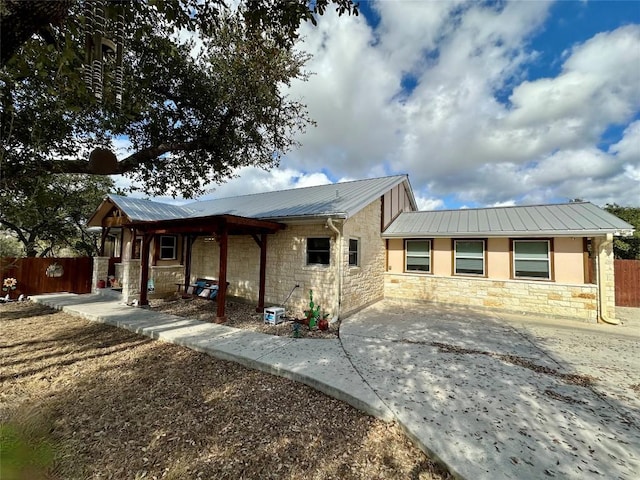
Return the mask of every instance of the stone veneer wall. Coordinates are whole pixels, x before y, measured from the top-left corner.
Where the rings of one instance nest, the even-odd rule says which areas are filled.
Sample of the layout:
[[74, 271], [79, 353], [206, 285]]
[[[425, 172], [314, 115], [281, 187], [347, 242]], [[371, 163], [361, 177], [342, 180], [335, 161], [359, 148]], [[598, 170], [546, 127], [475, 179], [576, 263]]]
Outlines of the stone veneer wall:
[[97, 292], [97, 285], [99, 280], [103, 280], [106, 282], [108, 275], [108, 269], [109, 257], [94, 257], [93, 260], [92, 285], [92, 292], [95, 293]]
[[447, 277], [419, 274], [394, 274], [386, 272], [385, 277], [385, 298], [392, 298], [430, 301], [444, 303], [483, 307], [518, 312], [577, 318], [595, 323], [597, 319], [597, 285], [575, 285], [544, 282], [536, 282], [508, 280], [496, 280], [475, 278]]
[[[373, 202], [355, 215], [344, 222], [343, 231], [343, 248], [342, 263], [343, 273], [341, 317], [384, 298], [384, 280], [386, 253], [385, 242], [380, 233], [382, 208], [380, 200]], [[351, 268], [348, 263], [349, 238], [356, 238], [360, 240], [360, 266]]]
[[177, 289], [177, 283], [184, 284], [184, 265], [161, 265], [157, 266], [149, 266], [149, 279], [153, 280], [155, 288], [155, 293], [164, 293], [175, 292]]
[[140, 286], [141, 264], [141, 260], [126, 260], [121, 263], [122, 269], [121, 288], [122, 286], [122, 299], [124, 303], [130, 303], [134, 300], [139, 300]]
[[[336, 310], [337, 260], [338, 250], [334, 237], [335, 233], [326, 228], [324, 223], [312, 224], [288, 225], [286, 229], [268, 236], [265, 299], [265, 306], [281, 305], [297, 283], [298, 286], [285, 305], [288, 313], [300, 317], [308, 306], [310, 289], [314, 290], [314, 302], [319, 305], [328, 313], [333, 316]], [[228, 294], [257, 302], [259, 286], [259, 269], [260, 249], [251, 236], [230, 236], [228, 246], [227, 280], [229, 284]], [[206, 241], [199, 237], [193, 245], [192, 257], [191, 282], [198, 278], [218, 279], [219, 247], [216, 241]], [[306, 266], [306, 237], [331, 237], [331, 264], [327, 266]]]
[[613, 244], [612, 239], [608, 242], [606, 237], [595, 237], [593, 240], [593, 250], [597, 258], [594, 259], [598, 262], [598, 275], [595, 281], [601, 286], [599, 291], [602, 311], [608, 318], [615, 319], [615, 284], [614, 263]]

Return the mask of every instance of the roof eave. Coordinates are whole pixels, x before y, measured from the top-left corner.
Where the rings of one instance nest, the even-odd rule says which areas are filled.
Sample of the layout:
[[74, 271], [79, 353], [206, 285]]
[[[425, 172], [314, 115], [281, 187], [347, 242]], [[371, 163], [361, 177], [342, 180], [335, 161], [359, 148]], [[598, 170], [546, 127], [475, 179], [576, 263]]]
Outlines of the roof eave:
[[608, 229], [600, 229], [598, 230], [560, 231], [516, 231], [508, 232], [504, 231], [496, 232], [441, 232], [437, 233], [429, 232], [391, 232], [382, 234], [382, 238], [489, 238], [487, 237], [495, 238], [506, 237], [510, 238], [525, 237], [529, 238], [536, 237], [588, 237], [603, 236], [609, 234], [616, 236], [633, 236], [633, 230]]

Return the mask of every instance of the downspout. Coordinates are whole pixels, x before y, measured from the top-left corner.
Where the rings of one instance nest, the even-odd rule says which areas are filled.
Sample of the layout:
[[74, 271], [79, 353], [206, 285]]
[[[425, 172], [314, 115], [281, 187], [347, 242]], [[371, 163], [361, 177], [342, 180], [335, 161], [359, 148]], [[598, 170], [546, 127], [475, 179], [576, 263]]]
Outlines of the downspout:
[[336, 235], [336, 243], [338, 246], [338, 263], [337, 267], [338, 273], [338, 280], [336, 283], [336, 300], [335, 313], [331, 320], [331, 323], [338, 322], [340, 315], [341, 296], [342, 284], [343, 260], [342, 256], [343, 250], [341, 235], [340, 231], [333, 223], [332, 218], [327, 218], [327, 227], [331, 229]]
[[598, 286], [597, 290], [598, 296], [599, 319], [608, 324], [619, 325], [621, 321], [609, 317], [605, 302], [602, 301], [603, 297], [605, 298], [603, 281], [601, 277], [600, 254], [604, 249], [613, 243], [613, 234], [607, 234], [605, 241], [599, 244], [595, 265], [596, 269], [596, 277], [598, 281]]

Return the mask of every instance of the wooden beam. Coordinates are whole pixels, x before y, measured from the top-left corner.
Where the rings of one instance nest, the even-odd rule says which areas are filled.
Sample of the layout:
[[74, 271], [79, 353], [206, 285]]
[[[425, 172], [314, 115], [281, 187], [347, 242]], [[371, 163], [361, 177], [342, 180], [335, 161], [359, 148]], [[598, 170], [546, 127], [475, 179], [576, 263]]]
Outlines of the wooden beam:
[[264, 309], [264, 304], [266, 276], [266, 269], [267, 247], [267, 242], [268, 234], [261, 234], [260, 245], [260, 259], [259, 294], [258, 305], [256, 311], [261, 313]]
[[145, 306], [149, 304], [148, 299], [149, 262], [150, 244], [153, 238], [153, 235], [144, 234], [142, 243], [141, 260], [140, 289], [140, 297], [139, 306]]
[[125, 217], [105, 217], [102, 222], [103, 226], [112, 227], [117, 227], [121, 226], [125, 224], [127, 220]]
[[225, 311], [227, 283], [227, 266], [228, 244], [228, 231], [225, 224], [219, 239], [220, 256], [219, 265], [218, 285], [217, 306], [217, 316], [215, 320], [216, 323], [224, 323], [227, 319], [225, 315]]

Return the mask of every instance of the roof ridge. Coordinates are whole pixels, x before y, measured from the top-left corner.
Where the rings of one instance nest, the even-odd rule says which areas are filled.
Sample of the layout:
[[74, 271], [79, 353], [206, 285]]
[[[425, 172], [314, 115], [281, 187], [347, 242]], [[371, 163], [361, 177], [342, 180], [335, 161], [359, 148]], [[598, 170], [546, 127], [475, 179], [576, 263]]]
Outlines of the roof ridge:
[[498, 206], [490, 207], [457, 208], [426, 210], [420, 210], [409, 212], [402, 212], [409, 214], [440, 212], [449, 212], [472, 211], [506, 209], [537, 207], [559, 206], [568, 205], [579, 205], [592, 204], [592, 202], [586, 201], [579, 202], [548, 203], [521, 205]]
[[408, 179], [408, 174], [399, 174], [397, 175], [391, 175], [380, 177], [373, 177], [371, 178], [332, 183], [301, 187], [287, 188], [276, 190], [272, 190], [261, 192], [257, 192], [240, 195], [234, 195], [223, 197], [204, 200], [195, 200], [184, 205], [192, 205], [192, 204], [208, 202], [233, 198], [238, 198], [254, 196], [267, 194], [284, 192], [298, 190], [304, 190], [314, 188], [335, 186], [369, 181], [403, 177]]

